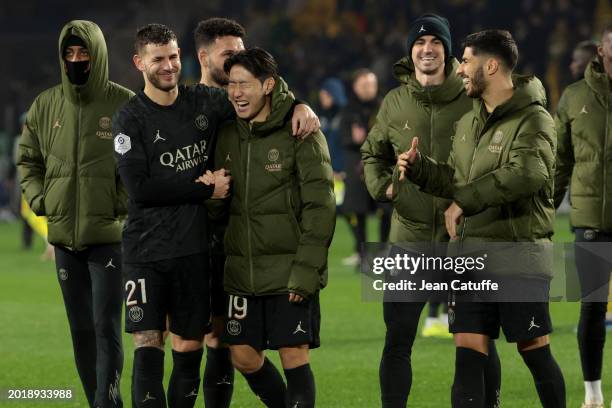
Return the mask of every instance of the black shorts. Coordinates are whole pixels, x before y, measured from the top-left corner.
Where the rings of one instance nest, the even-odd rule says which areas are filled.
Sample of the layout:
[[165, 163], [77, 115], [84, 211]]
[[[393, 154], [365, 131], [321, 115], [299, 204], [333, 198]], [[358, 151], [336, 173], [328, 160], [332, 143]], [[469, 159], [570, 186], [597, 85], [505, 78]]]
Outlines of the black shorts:
[[224, 290], [223, 281], [223, 276], [225, 260], [226, 256], [217, 254], [211, 254], [210, 260], [211, 264], [210, 283], [210, 292], [211, 312], [213, 316], [224, 316], [226, 312], [228, 303], [228, 298]]
[[549, 312], [548, 303], [544, 302], [521, 303], [517, 302], [496, 303], [492, 302], [462, 302], [449, 306], [448, 314], [449, 322], [449, 332], [454, 333], [474, 333], [486, 335], [493, 339], [498, 339], [500, 327], [501, 327], [508, 342], [514, 342], [531, 340], [538, 337], [546, 335], [552, 332], [552, 325]]
[[183, 257], [138, 264], [125, 264], [124, 269], [126, 278], [125, 287], [126, 315], [125, 319], [126, 333], [150, 330], [166, 331], [166, 317], [169, 321], [169, 331], [187, 339], [199, 340], [207, 333], [210, 316], [210, 299], [208, 266], [210, 262], [208, 254], [201, 253]]
[[244, 297], [229, 295], [225, 320], [225, 326], [222, 341], [230, 345], [249, 345], [257, 350], [271, 349], [275, 350], [282, 347], [290, 347], [308, 344], [311, 350], [320, 346], [319, 332], [320, 328], [320, 308], [318, 292], [308, 300], [297, 303], [288, 302], [288, 294], [278, 295]]

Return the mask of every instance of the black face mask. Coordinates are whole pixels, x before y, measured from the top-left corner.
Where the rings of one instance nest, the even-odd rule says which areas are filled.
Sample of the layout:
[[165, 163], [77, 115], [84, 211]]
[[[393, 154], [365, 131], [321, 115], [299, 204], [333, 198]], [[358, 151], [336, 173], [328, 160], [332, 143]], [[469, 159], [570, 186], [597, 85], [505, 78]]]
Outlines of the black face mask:
[[75, 62], [65, 61], [67, 71], [67, 75], [71, 83], [75, 85], [83, 85], [87, 82], [89, 75], [89, 70], [88, 68], [90, 61], [79, 61]]

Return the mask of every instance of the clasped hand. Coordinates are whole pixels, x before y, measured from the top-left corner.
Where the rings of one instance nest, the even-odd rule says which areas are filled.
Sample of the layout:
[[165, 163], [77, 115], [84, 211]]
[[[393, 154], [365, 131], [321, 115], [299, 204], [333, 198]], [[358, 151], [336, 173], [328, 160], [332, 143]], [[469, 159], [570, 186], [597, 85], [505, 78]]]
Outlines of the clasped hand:
[[201, 176], [196, 179], [196, 182], [204, 184], [208, 186], [210, 185], [214, 185], [214, 190], [211, 198], [216, 199], [223, 199], [229, 196], [230, 185], [231, 181], [231, 177], [228, 171], [222, 168], [212, 173], [209, 169]]

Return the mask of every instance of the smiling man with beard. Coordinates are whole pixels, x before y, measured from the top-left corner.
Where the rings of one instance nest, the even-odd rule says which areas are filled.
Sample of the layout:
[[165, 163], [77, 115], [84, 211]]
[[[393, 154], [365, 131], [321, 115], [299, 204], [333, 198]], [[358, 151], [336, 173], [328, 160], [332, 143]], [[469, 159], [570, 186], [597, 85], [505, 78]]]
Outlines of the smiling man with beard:
[[[406, 175], [426, 193], [453, 200], [445, 213], [446, 228], [452, 241], [463, 243], [510, 242], [551, 243], [554, 222], [553, 187], [556, 140], [553, 120], [545, 109], [546, 99], [542, 84], [537, 78], [512, 75], [518, 59], [518, 50], [510, 33], [502, 30], [487, 30], [469, 35], [464, 42], [464, 54], [457, 72], [462, 78], [467, 95], [474, 99], [474, 108], [458, 122], [448, 163], [438, 162], [418, 151], [419, 138], [413, 138], [411, 149], [398, 157], [399, 179], [404, 180]], [[501, 327], [508, 342], [516, 342], [518, 351], [532, 374], [542, 406], [546, 408], [565, 408], [565, 387], [562, 373], [551, 352], [549, 334], [553, 329], [546, 301], [496, 303], [471, 301], [454, 292], [452, 307], [455, 319], [449, 323], [456, 343], [455, 377], [451, 397], [453, 408], [483, 407], [484, 375], [489, 339], [498, 337]], [[525, 286], [537, 284], [547, 288], [552, 274], [551, 265], [544, 262], [513, 271]]]
[[180, 53], [175, 34], [168, 28], [159, 24], [149, 24], [138, 31], [135, 46], [134, 64], [143, 74], [145, 86], [114, 118], [114, 141], [118, 170], [129, 194], [128, 217], [123, 235], [126, 308], [126, 331], [133, 333], [135, 346], [132, 382], [132, 400], [135, 407], [166, 407], [166, 399], [162, 384], [164, 356], [162, 332], [166, 329], [166, 316], [172, 337], [173, 368], [168, 390], [169, 405], [173, 407], [193, 407], [199, 387], [199, 368], [202, 356], [202, 342], [210, 316], [209, 293], [209, 269], [207, 211], [204, 205], [205, 199], [226, 197], [229, 189], [229, 178], [219, 174], [214, 185], [207, 186], [195, 180], [206, 171], [218, 128], [223, 121], [234, 117], [234, 111], [224, 90], [202, 86], [177, 86], [181, 70]]
[[[457, 122], [472, 107], [472, 101], [464, 94], [461, 79], [455, 71], [460, 64], [451, 56], [452, 46], [450, 27], [446, 18], [433, 14], [424, 14], [414, 21], [408, 35], [408, 55], [393, 65], [394, 74], [401, 84], [385, 96], [374, 125], [361, 149], [365, 167], [364, 171], [367, 187], [373, 198], [379, 201], [392, 201], [394, 209], [391, 227], [390, 242], [395, 244], [410, 243], [447, 242], [449, 238], [444, 226], [443, 213], [450, 203], [447, 199], [436, 198], [419, 191], [418, 187], [410, 183], [391, 183], [396, 160], [396, 155], [409, 149], [412, 139], [419, 136], [423, 146], [423, 153], [439, 161], [447, 161], [452, 143], [451, 135]], [[383, 314], [386, 327], [385, 342], [379, 370], [382, 402], [383, 408], [394, 408], [405, 407], [411, 390], [412, 382], [411, 355], [421, 313], [426, 301], [388, 301], [383, 302]], [[497, 407], [500, 384], [500, 366], [493, 340], [488, 349], [486, 392], [486, 408]], [[431, 300], [446, 301], [447, 295], [432, 292]]]

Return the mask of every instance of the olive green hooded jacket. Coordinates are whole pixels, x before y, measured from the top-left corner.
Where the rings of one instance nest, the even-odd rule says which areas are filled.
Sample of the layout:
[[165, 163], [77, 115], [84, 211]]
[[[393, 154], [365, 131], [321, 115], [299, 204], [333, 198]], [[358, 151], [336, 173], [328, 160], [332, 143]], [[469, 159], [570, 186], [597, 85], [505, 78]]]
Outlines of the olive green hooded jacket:
[[556, 121], [557, 138], [558, 142], [555, 181], [555, 206], [560, 204], [571, 181], [571, 205], [570, 220], [573, 227], [612, 231], [612, 95], [611, 80], [597, 59], [590, 63], [585, 72], [585, 78], [569, 86], [564, 92], [559, 102]]
[[224, 278], [225, 289], [229, 294], [258, 296], [295, 292], [307, 298], [327, 284], [327, 256], [335, 226], [335, 204], [331, 163], [325, 137], [319, 132], [303, 140], [292, 137], [290, 120], [294, 99], [282, 78], [277, 78], [270, 114], [265, 121], [252, 124], [238, 118], [224, 125], [220, 130], [215, 151], [215, 167], [228, 169], [232, 177], [232, 196], [229, 203], [229, 220], [224, 240], [226, 259]]
[[[428, 193], [454, 200], [463, 210], [464, 220], [458, 227], [458, 237], [461, 242], [469, 243], [490, 242], [520, 242], [549, 243], [553, 233], [554, 215], [553, 187], [556, 144], [554, 122], [545, 108], [546, 100], [544, 88], [538, 78], [517, 76], [513, 78], [515, 88], [513, 96], [488, 115], [481, 99], [474, 99], [474, 108], [459, 121], [448, 163], [442, 163], [422, 154], [408, 173], [408, 178]], [[542, 252], [534, 247], [526, 270], [517, 270], [518, 274], [550, 276], [552, 269], [547, 250]], [[505, 265], [511, 269], [516, 265]]]
[[[447, 161], [452, 143], [452, 138], [457, 121], [472, 108], [472, 102], [464, 93], [462, 81], [455, 73], [458, 63], [454, 58], [446, 66], [446, 79], [442, 85], [424, 87], [416, 80], [414, 66], [410, 58], [405, 57], [394, 65], [394, 75], [402, 84], [389, 92], [384, 98], [375, 123], [361, 149], [364, 166], [365, 178], [368, 189], [373, 198], [378, 201], [388, 201], [386, 190], [390, 183], [398, 155], [408, 150], [414, 137], [419, 137], [419, 147], [423, 153], [439, 161]], [[394, 212], [390, 238], [391, 242], [423, 242], [447, 240], [443, 214], [450, 203], [449, 199], [435, 197], [421, 192], [413, 183], [395, 183], [392, 197]]]
[[[111, 119], [114, 114], [134, 93], [108, 80], [108, 59], [106, 45], [102, 32], [96, 24], [88, 21], [75, 20], [65, 25], [61, 32], [58, 44], [58, 54], [62, 83], [41, 93], [35, 100], [28, 112], [24, 132], [19, 143], [17, 164], [21, 177], [21, 184], [24, 195], [32, 210], [38, 215], [46, 215], [48, 220], [48, 239], [51, 244], [63, 246], [75, 250], [80, 250], [90, 245], [120, 243], [122, 225], [120, 217], [126, 214], [126, 193], [120, 182], [114, 160]], [[72, 85], [65, 71], [62, 53], [64, 41], [71, 35], [79, 36], [85, 43], [90, 53], [91, 69], [87, 82], [81, 86]]]

